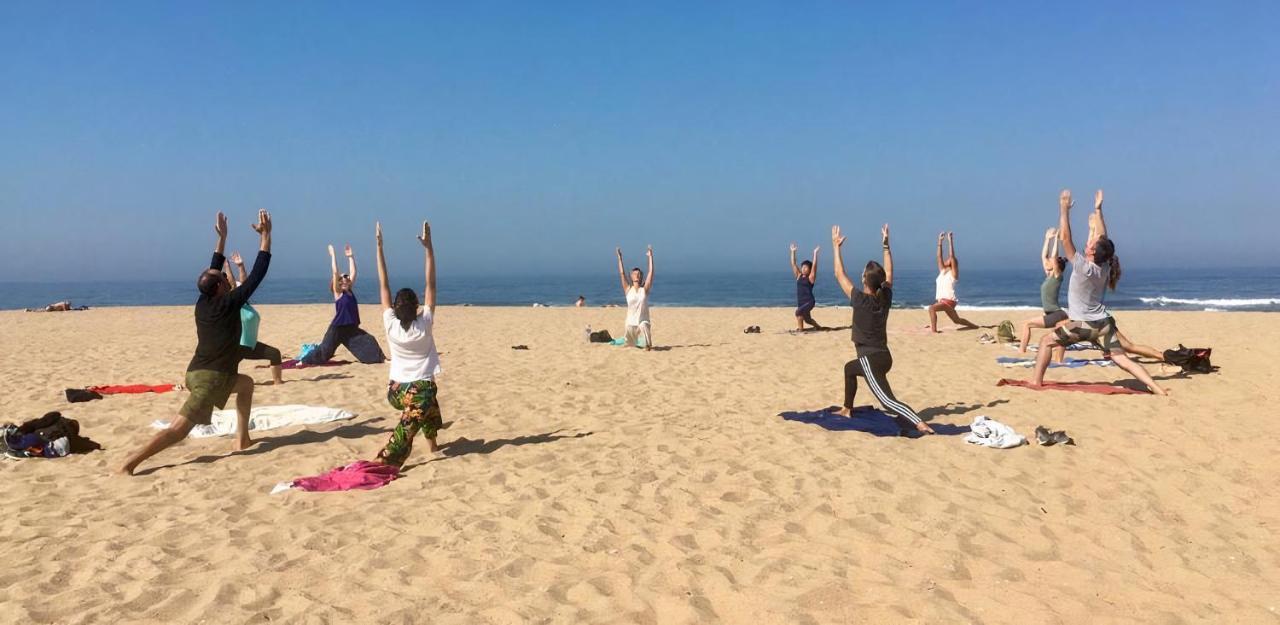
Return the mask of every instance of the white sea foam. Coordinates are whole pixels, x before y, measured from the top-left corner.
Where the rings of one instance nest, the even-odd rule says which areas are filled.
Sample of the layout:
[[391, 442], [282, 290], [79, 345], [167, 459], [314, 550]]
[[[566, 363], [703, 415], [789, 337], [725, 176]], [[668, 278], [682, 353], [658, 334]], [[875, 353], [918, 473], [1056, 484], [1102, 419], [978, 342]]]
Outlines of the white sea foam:
[[1205, 299], [1171, 298], [1160, 296], [1162, 297], [1139, 297], [1143, 303], [1165, 306], [1169, 305], [1202, 306], [1220, 308], [1272, 306], [1280, 305], [1280, 298], [1229, 299]]

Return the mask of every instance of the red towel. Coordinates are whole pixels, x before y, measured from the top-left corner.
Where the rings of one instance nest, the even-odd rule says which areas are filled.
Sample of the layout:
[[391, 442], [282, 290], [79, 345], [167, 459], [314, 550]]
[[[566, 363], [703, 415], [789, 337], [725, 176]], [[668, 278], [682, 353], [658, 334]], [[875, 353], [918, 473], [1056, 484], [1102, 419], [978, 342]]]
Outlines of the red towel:
[[343, 467], [333, 469], [327, 473], [319, 476], [297, 478], [292, 483], [295, 488], [306, 491], [314, 492], [329, 491], [364, 490], [380, 488], [398, 477], [398, 467], [381, 463], [361, 460]]
[[[304, 364], [295, 359], [289, 359], [281, 362], [281, 369], [288, 370], [301, 369], [315, 367], [321, 367], [338, 366], [350, 364], [350, 361], [344, 360], [332, 360], [324, 363], [313, 365]], [[269, 367], [271, 365], [260, 365], [255, 368], [261, 369]]]
[[1044, 390], [1058, 390], [1075, 391], [1108, 395], [1127, 394], [1151, 394], [1146, 391], [1139, 391], [1127, 387], [1114, 385], [1082, 382], [1046, 382], [1038, 387], [1026, 380], [1002, 379], [995, 385], [1000, 386], [1017, 386], [1039, 391]]
[[99, 393], [103, 395], [120, 394], [161, 393], [170, 392], [174, 389], [174, 384], [148, 385], [136, 384], [134, 385], [117, 385], [95, 386], [88, 387], [87, 390]]

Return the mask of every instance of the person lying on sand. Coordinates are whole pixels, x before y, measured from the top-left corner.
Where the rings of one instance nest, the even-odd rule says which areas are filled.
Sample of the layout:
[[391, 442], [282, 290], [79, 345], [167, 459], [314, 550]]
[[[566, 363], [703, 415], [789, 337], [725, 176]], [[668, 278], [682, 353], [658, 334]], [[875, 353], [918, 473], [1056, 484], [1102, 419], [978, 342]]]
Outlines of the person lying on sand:
[[231, 394], [236, 394], [237, 424], [237, 438], [232, 448], [242, 450], [252, 445], [248, 430], [254, 387], [253, 378], [239, 373], [241, 326], [241, 310], [265, 278], [271, 259], [271, 217], [265, 210], [259, 210], [257, 223], [251, 225], [260, 237], [260, 249], [251, 271], [240, 287], [230, 289], [230, 279], [221, 271], [226, 261], [224, 254], [227, 232], [227, 220], [224, 213], [218, 212], [215, 222], [217, 241], [210, 265], [197, 279], [197, 288], [200, 294], [194, 309], [198, 344], [187, 369], [185, 384], [189, 395], [168, 428], [160, 432], [130, 457], [118, 471], [130, 476], [143, 461], [187, 437], [194, 426], [210, 424], [213, 409], [224, 407]]
[[836, 414], [852, 416], [857, 386], [857, 377], [863, 377], [888, 414], [892, 415], [903, 435], [934, 434], [933, 430], [908, 406], [895, 397], [887, 379], [893, 360], [887, 342], [886, 328], [892, 302], [893, 263], [889, 240], [889, 228], [887, 224], [882, 227], [883, 264], [868, 260], [861, 275], [861, 287], [856, 287], [846, 274], [842, 258], [841, 248], [845, 240], [838, 225], [832, 227], [832, 236], [835, 276], [853, 308], [852, 337], [858, 358], [847, 363], [844, 368], [845, 388], [843, 406]]
[[88, 310], [89, 306], [74, 307], [68, 299], [50, 304], [42, 308], [27, 308], [25, 312], [52, 312], [75, 311]]
[[1063, 250], [1071, 260], [1072, 268], [1068, 291], [1068, 322], [1057, 327], [1054, 332], [1045, 334], [1041, 339], [1036, 361], [1033, 383], [1040, 387], [1049, 364], [1051, 346], [1055, 344], [1065, 347], [1074, 343], [1084, 341], [1093, 343], [1109, 355], [1113, 362], [1147, 386], [1153, 394], [1162, 395], [1168, 394], [1151, 377], [1144, 367], [1131, 359], [1120, 339], [1117, 324], [1103, 303], [1106, 288], [1114, 290], [1120, 278], [1120, 266], [1115, 257], [1115, 243], [1108, 237], [1102, 211], [1103, 193], [1100, 189], [1095, 196], [1095, 209], [1090, 218], [1093, 236], [1082, 253], [1074, 246], [1069, 215], [1073, 204], [1070, 190], [1064, 190], [1060, 196], [1059, 234]]

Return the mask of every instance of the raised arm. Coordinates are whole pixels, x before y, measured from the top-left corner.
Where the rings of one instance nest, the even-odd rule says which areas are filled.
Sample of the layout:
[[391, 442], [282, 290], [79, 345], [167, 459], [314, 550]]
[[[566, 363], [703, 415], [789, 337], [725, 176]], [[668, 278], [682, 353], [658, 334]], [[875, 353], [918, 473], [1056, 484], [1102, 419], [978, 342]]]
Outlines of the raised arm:
[[1107, 230], [1102, 210], [1103, 202], [1103, 192], [1100, 188], [1095, 195], [1095, 208], [1093, 212], [1090, 216], [1090, 242], [1100, 237], [1107, 236]]
[[[224, 213], [218, 211], [215, 221], [215, 232], [217, 236], [214, 254], [220, 257], [224, 255], [227, 232], [227, 220]], [[213, 268], [216, 269], [221, 269], [222, 262], [218, 261]]]
[[354, 284], [357, 277], [357, 268], [355, 259], [350, 244], [345, 245], [344, 253], [348, 260], [348, 267], [349, 269], [348, 274], [352, 289], [354, 289]]
[[241, 255], [237, 252], [233, 252], [230, 258], [230, 262], [235, 266], [238, 275], [237, 280], [239, 283], [243, 283], [246, 278], [246, 269]]
[[422, 233], [418, 238], [424, 249], [424, 260], [425, 286], [423, 302], [424, 307], [434, 315], [436, 304], [436, 274], [433, 245], [429, 223], [424, 221], [422, 227]]
[[380, 222], [376, 222], [375, 229], [376, 255], [376, 261], [379, 280], [379, 285], [380, 303], [384, 310], [392, 308], [392, 300], [387, 272], [384, 252], [382, 231]]
[[956, 280], [959, 280], [958, 260], [956, 256], [954, 240], [954, 232], [948, 232], [948, 238], [949, 258], [951, 265], [951, 269], [953, 276]]
[[797, 279], [800, 277], [800, 271], [796, 261], [797, 245], [793, 243], [789, 245], [790, 257], [790, 262], [793, 273], [793, 277]]
[[834, 224], [831, 231], [833, 251], [835, 276], [844, 293], [847, 298], [851, 297], [855, 287], [846, 273], [842, 257], [842, 246], [845, 241], [846, 237], [841, 234], [840, 226]]
[[328, 247], [328, 252], [330, 256], [331, 264], [331, 275], [330, 284], [331, 292], [336, 299], [339, 295], [339, 288], [338, 284], [340, 277], [337, 265], [335, 250], [331, 244]]
[[888, 224], [884, 224], [882, 228], [882, 232], [883, 266], [885, 270], [886, 276], [884, 284], [892, 287], [893, 279], [893, 263], [889, 240], [889, 228]]
[[268, 212], [264, 210], [259, 210], [258, 222], [251, 225], [252, 229], [260, 235], [260, 249], [252, 269], [241, 285], [230, 292], [227, 297], [238, 307], [245, 305], [266, 276], [271, 258], [272, 224], [271, 218]]
[[1077, 251], [1072, 239], [1072, 234], [1070, 220], [1070, 211], [1073, 205], [1072, 196], [1070, 190], [1063, 190], [1060, 197], [1059, 236], [1062, 245], [1062, 249], [1066, 254], [1069, 259], [1074, 259], [1076, 255]]
[[809, 274], [809, 280], [811, 284], [816, 284], [818, 262], [819, 256], [820, 246], [816, 246], [814, 249], [811, 264], [811, 270]]
[[620, 248], [615, 248], [617, 260], [617, 267], [622, 289], [625, 296], [628, 289], [628, 283], [626, 275], [622, 253]]
[[1048, 228], [1045, 233], [1041, 255], [1042, 268], [1046, 274], [1052, 273], [1056, 268], [1056, 257], [1052, 252], [1056, 247], [1055, 242], [1057, 233], [1055, 228]]
[[936, 258], [936, 262], [939, 272], [943, 271], [945, 268], [943, 261], [943, 244], [946, 232], [940, 232], [937, 239]]
[[647, 270], [644, 287], [646, 293], [650, 292], [654, 281], [654, 257], [652, 245], [648, 245], [646, 250], [647, 262]]

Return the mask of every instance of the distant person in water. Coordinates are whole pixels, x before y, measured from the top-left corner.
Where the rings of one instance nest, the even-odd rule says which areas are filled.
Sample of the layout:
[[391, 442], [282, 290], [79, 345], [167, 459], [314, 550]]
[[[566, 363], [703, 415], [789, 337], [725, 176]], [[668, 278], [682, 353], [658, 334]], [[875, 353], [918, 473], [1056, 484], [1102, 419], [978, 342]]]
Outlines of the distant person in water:
[[[1057, 228], [1046, 229], [1041, 255], [1041, 262], [1045, 277], [1040, 288], [1042, 315], [1028, 319], [1022, 325], [1019, 351], [1026, 354], [1032, 328], [1047, 328], [1053, 330], [1058, 324], [1068, 320], [1068, 314], [1059, 304], [1062, 281], [1067, 259], [1058, 255], [1059, 244]], [[1054, 345], [1054, 361], [1062, 362], [1066, 348]]]
[[[282, 355], [279, 349], [258, 340], [258, 336], [261, 317], [255, 308], [247, 301], [242, 307], [240, 313], [241, 317], [240, 356], [241, 360], [268, 361], [272, 376], [273, 384], [278, 385], [283, 384], [282, 373]], [[229, 261], [236, 269], [238, 277], [232, 285], [235, 289], [240, 287], [246, 279], [247, 273], [242, 258], [238, 252], [233, 252]], [[231, 266], [223, 270], [227, 280], [232, 281]]]
[[68, 299], [50, 304], [42, 308], [28, 308], [24, 310], [27, 312], [53, 312], [76, 311], [88, 310], [88, 306], [74, 307]]
[[625, 328], [624, 341], [627, 346], [639, 346], [642, 341], [645, 351], [652, 350], [653, 344], [648, 300], [653, 284], [654, 262], [652, 246], [648, 246], [646, 252], [648, 262], [647, 275], [637, 267], [631, 270], [629, 280], [626, 272], [621, 249], [616, 247], [617, 265], [621, 284], [627, 304], [627, 314]]
[[334, 247], [330, 245], [328, 249], [331, 261], [330, 289], [335, 301], [335, 315], [319, 346], [300, 360], [305, 364], [311, 365], [322, 364], [331, 360], [339, 346], [345, 346], [362, 364], [377, 364], [385, 361], [385, 356], [376, 339], [361, 328], [358, 302], [353, 290], [357, 275], [357, 268], [351, 246], [345, 246], [349, 272], [345, 274], [339, 274]]
[[[935, 303], [928, 307], [930, 319], [930, 328], [934, 333], [939, 332], [937, 328], [937, 313], [942, 310], [956, 324], [965, 329], [974, 329], [979, 326], [958, 316], [956, 309], [958, 301], [956, 293], [956, 284], [959, 279], [958, 261], [955, 252], [954, 233], [943, 232], [938, 235], [936, 256], [939, 273], [936, 279]], [[944, 258], [943, 251], [944, 238], [948, 241], [949, 252]]]
[[440, 454], [436, 436], [443, 425], [438, 399], [438, 388], [434, 379], [441, 371], [439, 354], [433, 338], [434, 313], [436, 306], [436, 272], [430, 226], [425, 220], [418, 239], [424, 249], [425, 286], [421, 303], [413, 289], [401, 288], [392, 298], [384, 253], [382, 230], [379, 222], [375, 231], [382, 320], [391, 354], [387, 400], [393, 408], [402, 411], [400, 419], [387, 443], [377, 457], [378, 462], [401, 467], [408, 458], [415, 438], [420, 431], [428, 443], [430, 454]]
[[813, 289], [816, 282], [816, 266], [818, 259], [820, 247], [814, 247], [812, 260], [807, 260], [797, 265], [797, 247], [793, 242], [790, 246], [790, 262], [797, 287], [797, 306], [795, 313], [797, 331], [804, 331], [806, 322], [814, 329], [824, 329], [812, 318], [812, 312], [816, 305]]
[[577, 299], [575, 303], [575, 307], [581, 308], [586, 306], [586, 302], [585, 297], [580, 295]]
[[236, 394], [237, 420], [235, 450], [244, 450], [252, 444], [248, 429], [254, 386], [252, 378], [238, 373], [241, 326], [241, 310], [265, 278], [271, 259], [271, 218], [265, 210], [259, 210], [258, 223], [251, 225], [260, 237], [260, 249], [251, 271], [239, 287], [231, 288], [228, 278], [222, 272], [226, 260], [223, 255], [227, 233], [227, 218], [219, 211], [215, 223], [217, 241], [210, 265], [197, 279], [197, 288], [200, 294], [195, 306], [197, 341], [195, 353], [188, 366], [185, 381], [189, 395], [168, 428], [158, 433], [144, 446], [127, 459], [119, 472], [132, 475], [141, 462], [185, 438], [194, 426], [210, 424], [213, 411], [224, 407], [231, 394]]
[[1106, 289], [1114, 290], [1120, 278], [1120, 265], [1115, 260], [1116, 244], [1108, 237], [1102, 211], [1103, 193], [1100, 189], [1095, 196], [1095, 210], [1090, 217], [1092, 238], [1081, 253], [1073, 244], [1070, 220], [1070, 211], [1073, 205], [1070, 190], [1064, 190], [1060, 196], [1059, 235], [1063, 250], [1071, 260], [1072, 270], [1068, 290], [1068, 311], [1069, 321], [1041, 338], [1037, 356], [1033, 384], [1041, 386], [1049, 363], [1051, 347], [1054, 343], [1064, 347], [1081, 341], [1092, 342], [1109, 355], [1113, 362], [1147, 386], [1156, 395], [1167, 395], [1166, 391], [1157, 384], [1143, 367], [1128, 356], [1120, 338], [1115, 321], [1103, 303]]
[[887, 379], [893, 360], [887, 342], [886, 326], [892, 303], [893, 264], [889, 240], [889, 228], [887, 224], [882, 227], [883, 264], [868, 260], [861, 275], [861, 285], [855, 285], [847, 276], [842, 258], [842, 246], [845, 241], [839, 226], [832, 226], [832, 235], [835, 275], [853, 310], [852, 337], [858, 358], [847, 363], [844, 369], [844, 398], [842, 406], [835, 414], [852, 417], [858, 377], [863, 377], [885, 410], [893, 416], [904, 436], [915, 436], [935, 433], [910, 407], [896, 398]]

